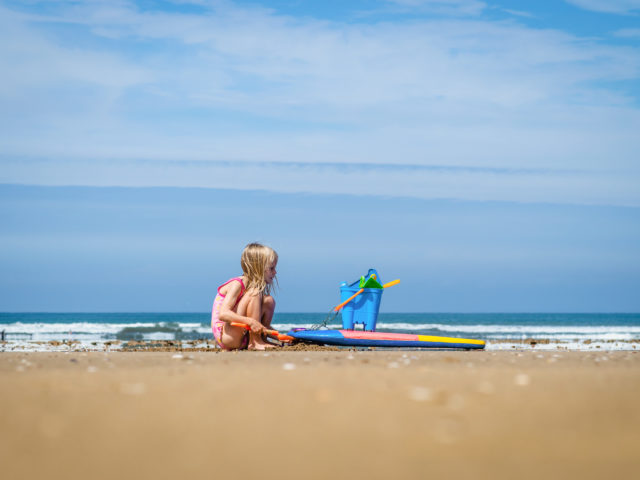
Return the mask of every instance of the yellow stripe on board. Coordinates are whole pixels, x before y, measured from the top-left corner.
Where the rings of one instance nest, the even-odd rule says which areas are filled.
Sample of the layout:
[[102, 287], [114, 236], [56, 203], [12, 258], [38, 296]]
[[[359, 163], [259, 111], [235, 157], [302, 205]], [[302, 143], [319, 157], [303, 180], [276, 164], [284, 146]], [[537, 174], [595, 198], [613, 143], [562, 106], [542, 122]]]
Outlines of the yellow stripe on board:
[[485, 345], [485, 341], [481, 340], [471, 339], [467, 339], [444, 337], [430, 336], [422, 335], [418, 335], [419, 341], [431, 342], [448, 343], [471, 344], [478, 345]]

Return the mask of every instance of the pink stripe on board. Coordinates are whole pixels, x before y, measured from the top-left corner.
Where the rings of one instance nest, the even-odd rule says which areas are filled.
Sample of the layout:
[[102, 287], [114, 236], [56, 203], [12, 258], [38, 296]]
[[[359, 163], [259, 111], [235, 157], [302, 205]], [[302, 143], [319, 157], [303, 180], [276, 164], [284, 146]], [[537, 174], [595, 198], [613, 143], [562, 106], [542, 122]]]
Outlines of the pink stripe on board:
[[402, 334], [396, 333], [374, 332], [365, 331], [345, 330], [339, 330], [345, 338], [349, 339], [378, 340], [410, 341], [419, 341], [419, 336], [415, 334]]

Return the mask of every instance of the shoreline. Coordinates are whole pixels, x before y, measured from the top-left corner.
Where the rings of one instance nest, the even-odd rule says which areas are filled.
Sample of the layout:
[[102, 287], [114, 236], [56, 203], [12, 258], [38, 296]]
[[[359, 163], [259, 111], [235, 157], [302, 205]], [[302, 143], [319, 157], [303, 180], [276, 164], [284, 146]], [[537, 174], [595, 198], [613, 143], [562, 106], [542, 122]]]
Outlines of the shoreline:
[[[0, 341], [0, 353], [15, 352], [95, 352], [118, 351], [181, 351], [186, 350], [203, 352], [220, 350], [216, 343], [213, 339], [205, 338], [194, 340], [118, 340], [84, 341], [75, 339], [67, 340], [34, 341], [22, 340], [10, 340]], [[544, 338], [509, 338], [487, 340], [486, 351], [522, 350], [549, 351], [559, 350], [570, 351], [640, 351], [640, 339], [624, 340], [593, 340], [589, 339], [559, 340]], [[293, 349], [297, 350], [340, 349], [351, 349], [347, 347], [333, 347], [299, 343], [293, 346], [283, 346], [284, 351]], [[389, 350], [421, 350], [428, 351], [433, 349], [411, 349], [393, 348]], [[374, 350], [385, 350], [381, 346]], [[367, 349], [365, 346], [357, 349]]]
[[210, 353], [212, 352], [6, 352], [0, 355], [0, 374], [4, 384], [0, 392], [0, 458], [6, 478], [73, 478], [126, 476], [152, 478], [217, 476], [279, 478], [424, 478], [428, 476], [494, 478], [608, 478], [617, 475], [629, 477], [639, 468], [640, 420], [636, 403], [640, 393], [640, 353], [631, 351], [437, 351], [341, 350]]

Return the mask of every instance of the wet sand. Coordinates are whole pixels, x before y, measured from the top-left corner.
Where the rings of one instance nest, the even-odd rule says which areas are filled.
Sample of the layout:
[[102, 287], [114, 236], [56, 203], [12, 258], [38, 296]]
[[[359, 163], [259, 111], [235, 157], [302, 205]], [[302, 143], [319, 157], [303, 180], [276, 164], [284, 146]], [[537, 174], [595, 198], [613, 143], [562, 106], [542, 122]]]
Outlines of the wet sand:
[[636, 352], [442, 351], [286, 351], [264, 353], [252, 352], [100, 352], [78, 353], [0, 353], [0, 467], [4, 479], [62, 478], [351, 478], [607, 478], [636, 476], [640, 465], [640, 354]]

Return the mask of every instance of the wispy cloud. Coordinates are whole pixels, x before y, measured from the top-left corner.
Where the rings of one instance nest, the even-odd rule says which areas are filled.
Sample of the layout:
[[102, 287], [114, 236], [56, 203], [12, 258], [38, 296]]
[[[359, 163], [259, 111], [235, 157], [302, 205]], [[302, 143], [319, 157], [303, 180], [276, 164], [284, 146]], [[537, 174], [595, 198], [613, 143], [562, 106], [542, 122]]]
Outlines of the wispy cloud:
[[500, 9], [503, 11], [510, 14], [518, 17], [531, 18], [535, 18], [535, 15], [529, 12], [510, 9]]
[[[629, 204], [634, 197], [625, 179], [638, 177], [640, 114], [635, 93], [610, 87], [640, 77], [640, 55], [637, 48], [604, 44], [556, 30], [534, 29], [519, 23], [494, 21], [480, 17], [394, 18], [381, 22], [342, 22], [284, 15], [263, 7], [242, 7], [226, 2], [203, 2], [194, 9], [172, 11], [143, 9], [130, 2], [59, 2], [41, 10], [0, 9], [0, 26], [11, 41], [0, 44], [0, 65], [10, 74], [0, 79], [1, 124], [0, 150], [13, 167], [4, 166], [0, 182], [42, 183], [42, 175], [25, 162], [19, 170], [15, 161], [26, 156], [57, 159], [56, 183], [96, 182], [89, 169], [110, 159], [121, 160], [110, 179], [147, 185], [154, 177], [159, 183], [216, 186], [224, 179], [228, 188], [288, 188], [282, 178], [310, 191], [381, 191], [385, 194], [515, 200], [540, 198], [522, 192], [545, 188], [556, 169], [556, 185], [567, 181], [566, 171], [588, 171], [576, 185], [587, 178], [597, 186], [580, 195], [566, 194], [565, 201], [607, 202], [605, 192], [616, 190], [608, 201]], [[439, 165], [452, 170], [435, 172], [426, 167], [417, 174], [404, 166], [391, 174], [372, 167], [334, 183], [338, 163], [353, 172], [351, 165], [394, 164], [421, 166]], [[176, 160], [210, 162], [203, 172], [186, 166], [182, 173], [160, 178], [163, 162]], [[481, 2], [403, 2], [406, 8], [453, 7], [481, 11]], [[499, 195], [490, 196], [484, 179], [496, 174], [482, 168], [521, 173], [499, 176]], [[242, 162], [232, 171], [214, 162]], [[314, 172], [307, 178], [299, 164], [307, 163]], [[316, 176], [323, 162], [332, 175]], [[522, 175], [522, 171], [546, 172], [542, 175]], [[149, 160], [149, 164], [130, 162], [132, 158]], [[353, 186], [366, 178], [368, 187]], [[555, 201], [564, 199], [559, 188]]]
[[640, 28], [628, 28], [624, 29], [621, 29], [614, 32], [615, 37], [626, 38], [640, 38]]
[[581, 8], [591, 11], [618, 14], [628, 14], [640, 11], [640, 0], [564, 0], [569, 3]]
[[488, 6], [485, 2], [474, 0], [387, 0], [388, 2], [404, 9], [404, 11], [413, 11], [426, 12], [451, 15], [478, 15]]
[[283, 193], [370, 195], [424, 199], [454, 199], [458, 200], [539, 203], [559, 203], [640, 207], [640, 194], [637, 188], [637, 177], [627, 175], [623, 172], [594, 172], [590, 170], [530, 169], [509, 169], [470, 167], [453, 167], [434, 165], [413, 165], [307, 162], [190, 161], [162, 160], [95, 160], [91, 162], [80, 160], [25, 158], [3, 158], [4, 169], [0, 177], [0, 184], [10, 177], [11, 183], [39, 185], [68, 186], [78, 185], [103, 187], [112, 186], [145, 187], [162, 186], [250, 190], [264, 190]]

